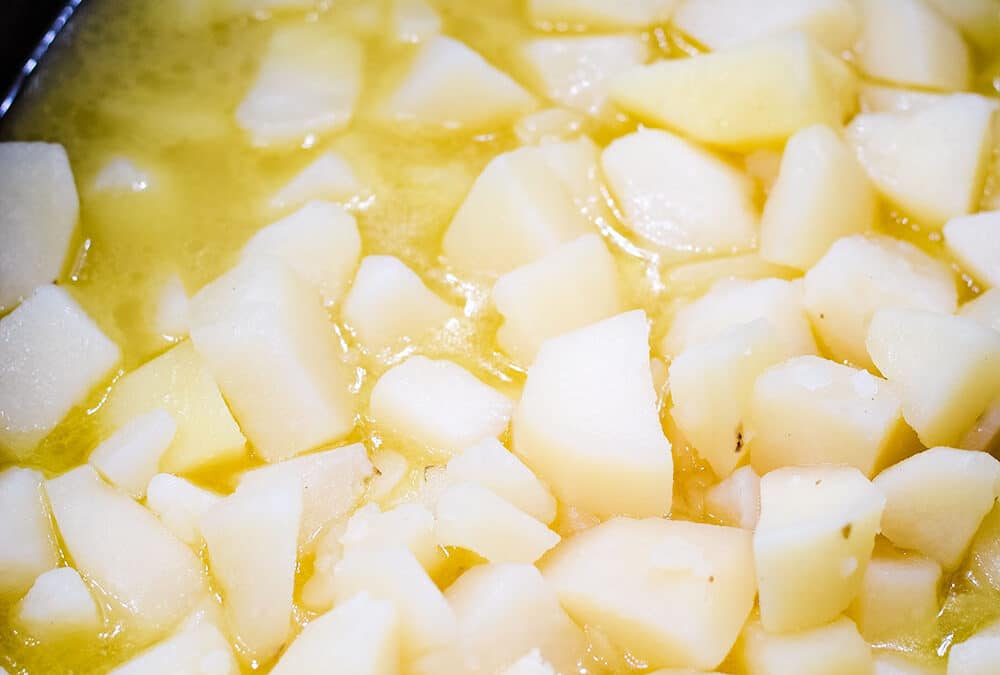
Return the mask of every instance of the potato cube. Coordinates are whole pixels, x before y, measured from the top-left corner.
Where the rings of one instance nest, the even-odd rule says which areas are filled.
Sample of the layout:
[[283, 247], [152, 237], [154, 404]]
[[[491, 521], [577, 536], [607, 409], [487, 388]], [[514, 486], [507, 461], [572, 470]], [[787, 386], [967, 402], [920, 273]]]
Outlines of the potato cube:
[[178, 275], [174, 274], [168, 278], [161, 288], [158, 298], [153, 328], [156, 333], [171, 343], [177, 342], [186, 338], [189, 332], [188, 310], [189, 298], [186, 288]]
[[948, 659], [947, 675], [991, 675], [996, 672], [997, 665], [1000, 661], [1000, 624], [995, 623], [980, 630], [971, 637], [962, 642], [952, 645]]
[[877, 112], [906, 112], [926, 108], [946, 98], [949, 94], [935, 93], [875, 84], [866, 84], [861, 85], [859, 93], [861, 111], [866, 113]]
[[582, 136], [571, 141], [542, 143], [537, 149], [541, 158], [562, 183], [570, 195], [573, 202], [596, 229], [600, 230], [608, 223], [617, 221], [608, 204], [602, 171], [600, 167], [601, 150], [588, 136]]
[[146, 488], [146, 506], [158, 516], [160, 520], [174, 536], [192, 546], [200, 547], [203, 541], [200, 531], [200, 518], [221, 499], [219, 495], [198, 487], [186, 480], [170, 474], [161, 473], [153, 476]]
[[371, 459], [376, 474], [369, 483], [368, 499], [378, 502], [385, 499], [394, 493], [410, 472], [410, 464], [402, 454], [387, 448], [382, 448], [374, 452]]
[[0, 520], [0, 599], [9, 599], [19, 597], [27, 591], [38, 576], [46, 571], [56, 567], [58, 563], [58, 545], [51, 529], [48, 510], [42, 491], [43, 475], [38, 471], [12, 467], [0, 472], [0, 513], [5, 514]]
[[397, 41], [407, 43], [417, 43], [429, 40], [441, 34], [442, 20], [432, 5], [425, 0], [393, 0], [390, 17], [390, 30]]
[[997, 13], [993, 0], [927, 0], [928, 4], [961, 29], [972, 42], [985, 50], [995, 48], [1000, 37], [1000, 17]]
[[874, 675], [945, 675], [945, 667], [937, 664], [911, 659], [890, 651], [891, 652], [876, 653], [874, 657]]
[[621, 2], [609, 3], [604, 0], [529, 0], [528, 13], [532, 21], [544, 25], [554, 24], [561, 25], [565, 24], [607, 29], [642, 28], [668, 21], [678, 0], [625, 0]]
[[988, 288], [1000, 286], [1000, 211], [992, 211], [974, 215], [960, 217], [950, 220], [945, 226], [943, 232], [947, 249], [958, 262], [974, 279]]
[[169, 413], [162, 409], [157, 409], [137, 417], [103, 441], [91, 453], [88, 461], [111, 483], [134, 498], [141, 499], [145, 498], [147, 485], [158, 471], [161, 457], [170, 445], [176, 433], [176, 425]]
[[123, 156], [117, 156], [108, 160], [98, 172], [91, 184], [90, 191], [97, 193], [105, 192], [111, 193], [143, 192], [149, 189], [156, 187], [157, 181], [150, 172], [142, 168], [131, 159]]
[[789, 280], [799, 275], [797, 270], [765, 261], [758, 253], [747, 253], [739, 255], [681, 263], [666, 270], [664, 284], [678, 297], [691, 297], [704, 294], [716, 283], [725, 280], [757, 281], [767, 279]]
[[529, 113], [521, 117], [514, 125], [515, 136], [524, 145], [531, 145], [548, 144], [567, 141], [579, 135], [585, 121], [584, 115], [578, 112], [559, 107], [552, 107]]
[[346, 531], [347, 524], [345, 520], [340, 520], [331, 524], [316, 541], [314, 549], [313, 572], [311, 576], [302, 588], [300, 602], [308, 610], [318, 613], [326, 612], [333, 607], [335, 596], [334, 574], [335, 566], [343, 558], [344, 548], [340, 540]]
[[241, 671], [229, 643], [216, 626], [209, 623], [197, 623], [183, 628], [175, 634], [141, 653], [112, 671], [108, 675], [175, 675], [180, 672], [189, 673], [204, 673], [214, 675], [238, 675]]
[[974, 299], [969, 301], [962, 305], [958, 313], [961, 316], [975, 320], [981, 324], [1000, 333], [1000, 287], [986, 291]]
[[748, 675], [871, 675], [873, 666], [871, 649], [858, 632], [856, 626], [848, 618], [840, 618], [832, 623], [805, 631], [781, 634], [766, 632], [759, 622], [754, 621], [747, 625], [742, 636], [739, 656]]
[[435, 537], [435, 516], [426, 506], [414, 503], [404, 503], [384, 512], [375, 504], [369, 503], [356, 511], [347, 522], [346, 527], [339, 540], [345, 555], [355, 550], [374, 551], [402, 547], [410, 550], [428, 572], [433, 573], [443, 560], [443, 553]]
[[19, 605], [17, 612], [17, 621], [33, 637], [43, 641], [63, 638], [73, 634], [90, 633], [89, 638], [95, 638], [100, 628], [101, 620], [96, 603], [87, 585], [73, 568], [61, 567], [46, 572], [39, 576]]
[[288, 210], [298, 208], [314, 200], [324, 200], [339, 204], [345, 207], [355, 206], [365, 192], [350, 163], [339, 154], [333, 151], [329, 151], [322, 154], [298, 173], [270, 199], [269, 206], [276, 210]]
[[519, 659], [503, 671], [501, 675], [556, 675], [551, 665], [544, 661], [540, 655], [537, 648]]
[[705, 495], [705, 509], [712, 518], [723, 525], [751, 530], [756, 528], [760, 511], [760, 478], [748, 465], [736, 470], [726, 478], [708, 490]]

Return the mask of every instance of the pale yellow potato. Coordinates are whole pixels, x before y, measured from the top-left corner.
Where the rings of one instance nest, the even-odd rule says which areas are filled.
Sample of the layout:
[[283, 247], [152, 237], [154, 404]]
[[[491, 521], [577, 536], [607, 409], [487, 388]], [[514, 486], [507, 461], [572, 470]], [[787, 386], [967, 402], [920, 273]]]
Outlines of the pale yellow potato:
[[579, 135], [586, 119], [582, 113], [559, 107], [552, 107], [529, 113], [521, 117], [515, 124], [514, 129], [516, 137], [523, 145], [533, 145], [568, 141]]
[[1000, 592], [1000, 508], [995, 507], [983, 520], [970, 546], [968, 554], [968, 567], [975, 581]]
[[49, 512], [42, 489], [44, 477], [41, 472], [25, 468], [11, 467], [0, 472], [0, 513], [5, 515], [0, 520], [0, 598], [11, 599], [20, 597], [28, 590], [39, 575], [58, 566], [59, 545], [50, 524]]
[[328, 150], [298, 172], [279, 190], [270, 198], [268, 205], [273, 210], [288, 210], [298, 208], [313, 200], [329, 201], [347, 207], [355, 205], [365, 193], [365, 189], [357, 177], [351, 164], [339, 154]]
[[909, 89], [869, 83], [860, 85], [859, 96], [861, 112], [868, 113], [889, 112], [893, 113], [906, 112], [925, 108], [938, 102], [948, 94], [932, 93], [926, 91]]
[[708, 490], [705, 495], [705, 508], [708, 515], [723, 525], [751, 530], [756, 528], [760, 512], [760, 479], [750, 466], [743, 466], [736, 470], [726, 478]]
[[706, 260], [683, 263], [672, 267], [666, 271], [665, 285], [682, 297], [690, 297], [704, 294], [715, 284], [722, 280], [741, 280], [754, 281], [772, 278], [788, 280], [798, 276], [799, 271], [766, 261], [756, 253], [738, 255]]
[[344, 555], [356, 550], [377, 551], [402, 547], [410, 550], [421, 564], [431, 574], [443, 562], [444, 556], [435, 536], [435, 516], [426, 506], [414, 503], [402, 504], [383, 512], [374, 503], [368, 503], [357, 510], [347, 521], [345, 529], [338, 537]]
[[389, 12], [389, 30], [397, 41], [407, 43], [417, 43], [426, 41], [440, 35], [442, 28], [442, 21], [440, 16], [431, 4], [425, 0], [393, 0]]
[[958, 313], [961, 316], [975, 320], [987, 327], [1000, 333], [1000, 289], [990, 289], [973, 299], [963, 304]]
[[217, 627], [210, 623], [197, 623], [193, 625], [183, 627], [180, 631], [153, 646], [111, 671], [110, 675], [175, 675], [179, 672], [201, 672], [201, 668], [209, 668], [212, 675], [238, 675], [241, 671], [230, 644]]
[[573, 202], [595, 228], [600, 230], [608, 224], [615, 222], [616, 218], [609, 207], [601, 166], [601, 149], [588, 137], [584, 135], [569, 141], [561, 142], [544, 142], [538, 148], [539, 154], [551, 170], [557, 176], [571, 196]]
[[347, 521], [342, 519], [329, 525], [315, 542], [312, 574], [303, 586], [297, 599], [301, 605], [310, 611], [321, 614], [331, 609], [334, 605], [336, 590], [334, 579], [335, 568], [342, 558], [344, 548], [340, 540], [346, 531]]
[[189, 297], [183, 282], [177, 274], [172, 274], [162, 286], [158, 297], [153, 325], [153, 329], [156, 333], [172, 343], [178, 342], [188, 337], [189, 330], [188, 313]]
[[841, 618], [829, 624], [801, 632], [778, 634], [766, 632], [759, 622], [752, 621], [745, 627], [737, 654], [748, 675], [871, 675], [873, 667], [871, 649], [858, 632], [856, 626], [848, 618]]
[[997, 12], [995, 3], [991, 0], [926, 0], [930, 6], [949, 19], [964, 32], [969, 40], [983, 49], [995, 48], [1000, 37], [1000, 16]]
[[41, 640], [58, 640], [74, 635], [86, 634], [89, 639], [95, 638], [101, 626], [101, 617], [91, 592], [77, 571], [69, 567], [60, 567], [41, 574], [17, 607], [16, 620], [33, 638]]
[[370, 500], [378, 502], [390, 496], [403, 481], [409, 472], [410, 466], [406, 458], [398, 452], [387, 448], [382, 448], [372, 453], [371, 462], [376, 470], [375, 475], [370, 482], [368, 495]]
[[105, 439], [91, 453], [87, 461], [110, 483], [134, 498], [142, 500], [145, 496], [148, 483], [158, 472], [161, 458], [172, 442], [176, 433], [176, 424], [170, 414], [161, 408], [137, 417]]
[[928, 663], [911, 659], [894, 652], [875, 653], [874, 660], [874, 675], [945, 675], [945, 666], [934, 663]]
[[624, 0], [610, 4], [604, 0], [528, 0], [528, 17], [538, 24], [570, 25], [604, 29], [644, 28], [654, 24], [664, 23], [669, 20], [678, 0]]
[[1000, 286], [1000, 211], [990, 211], [952, 219], [945, 226], [943, 230], [946, 247], [963, 269], [985, 288]]
[[170, 474], [163, 473], [153, 476], [146, 488], [146, 506], [158, 516], [160, 520], [174, 536], [192, 546], [200, 548], [203, 543], [199, 523], [202, 516], [221, 499], [220, 495], [197, 486], [182, 478]]
[[1000, 623], [994, 623], [981, 629], [972, 636], [963, 641], [952, 645], [948, 657], [947, 675], [991, 675], [996, 672], [997, 665], [1000, 661]]
[[550, 664], [544, 661], [539, 655], [538, 650], [533, 650], [504, 670], [501, 675], [556, 675]]

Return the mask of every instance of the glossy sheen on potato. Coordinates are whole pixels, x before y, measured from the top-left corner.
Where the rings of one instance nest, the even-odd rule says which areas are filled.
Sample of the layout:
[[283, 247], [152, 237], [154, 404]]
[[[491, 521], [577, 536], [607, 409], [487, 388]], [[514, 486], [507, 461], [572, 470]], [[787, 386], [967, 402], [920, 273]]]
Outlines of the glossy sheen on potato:
[[19, 597], [28, 590], [38, 575], [58, 565], [58, 544], [51, 528], [48, 509], [42, 489], [43, 473], [34, 470], [12, 467], [0, 472], [0, 511], [6, 515], [0, 522], [0, 597], [9, 598]]

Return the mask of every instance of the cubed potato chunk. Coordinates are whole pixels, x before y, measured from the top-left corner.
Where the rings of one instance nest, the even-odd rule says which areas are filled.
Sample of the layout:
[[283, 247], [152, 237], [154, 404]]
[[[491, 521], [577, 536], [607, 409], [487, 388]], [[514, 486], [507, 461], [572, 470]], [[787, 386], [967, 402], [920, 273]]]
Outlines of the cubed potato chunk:
[[396, 609], [388, 602], [377, 600], [362, 593], [308, 623], [301, 633], [284, 653], [271, 672], [275, 675], [325, 675], [334, 666], [338, 671], [354, 675], [396, 675], [400, 670], [399, 641], [399, 619]]
[[237, 122], [256, 146], [314, 144], [317, 136], [340, 130], [351, 122], [361, 87], [363, 52], [360, 44], [353, 38], [334, 34], [318, 23], [279, 28], [275, 31], [264, 54], [254, 83], [236, 112]]
[[616, 139], [602, 152], [602, 167], [611, 192], [623, 214], [625, 227], [642, 241], [672, 258], [681, 258], [702, 254], [725, 255], [753, 248], [756, 239], [757, 215], [753, 200], [754, 186], [750, 179], [711, 153], [679, 137], [664, 131], [645, 129]]
[[344, 548], [340, 541], [346, 530], [347, 522], [343, 519], [331, 524], [316, 541], [314, 549], [313, 573], [303, 587], [299, 598], [301, 605], [312, 612], [321, 613], [333, 608], [335, 596], [334, 575], [335, 566], [343, 558]]
[[61, 145], [42, 143], [0, 143], [0, 203], [4, 204], [0, 220], [0, 314], [29, 296], [36, 287], [55, 281], [60, 274], [78, 217], [79, 201], [73, 175], [65, 149]]
[[502, 675], [556, 675], [551, 665], [544, 661], [536, 648], [512, 664], [503, 671]]
[[183, 627], [179, 632], [155, 645], [112, 671], [109, 675], [175, 675], [180, 672], [219, 675], [238, 675], [241, 671], [229, 643], [216, 626], [206, 622]]
[[349, 389], [351, 375], [340, 359], [340, 347], [318, 294], [280, 261], [264, 257], [247, 260], [200, 291], [191, 302], [191, 336], [196, 349], [204, 359], [257, 453], [267, 461], [277, 461], [343, 438], [354, 428], [355, 412]]
[[524, 145], [534, 145], [568, 141], [579, 135], [585, 121], [585, 116], [578, 112], [559, 107], [552, 107], [529, 113], [521, 117], [515, 124], [514, 129], [517, 139]]
[[44, 573], [37, 578], [31, 588], [18, 606], [17, 621], [33, 637], [42, 641], [60, 639], [68, 636], [89, 633], [88, 637], [95, 639], [102, 622], [96, 604], [87, 585], [74, 569], [67, 567], [60, 567]]
[[432, 5], [426, 0], [394, 0], [390, 12], [390, 31], [397, 41], [407, 43], [417, 43], [426, 41], [440, 35], [442, 26], [442, 19]]
[[949, 653], [947, 671], [947, 675], [992, 675], [996, 670], [997, 665], [1000, 661], [1000, 623], [995, 623], [980, 630], [971, 637], [952, 646]]
[[220, 463], [244, 457], [246, 440], [224, 401], [214, 378], [190, 341], [185, 341], [116, 381], [102, 410], [104, 425], [109, 430], [119, 428], [138, 416], [160, 409], [167, 410], [177, 426], [173, 440], [159, 463], [163, 471], [181, 473], [194, 471]]
[[131, 159], [123, 156], [117, 156], [108, 160], [98, 172], [91, 184], [90, 190], [96, 193], [114, 193], [143, 192], [156, 186], [157, 181], [153, 177], [150, 172], [142, 168]]
[[339, 154], [329, 150], [318, 157], [299, 172], [275, 194], [269, 199], [269, 206], [276, 210], [296, 209], [314, 200], [324, 200], [339, 204], [346, 208], [355, 206], [365, 193], [365, 189], [357, 177], [351, 164]]
[[924, 108], [939, 102], [949, 94], [936, 93], [867, 83], [861, 86], [859, 92], [859, 99], [861, 111], [866, 113], [873, 112], [906, 112]]
[[190, 545], [199, 547], [203, 541], [200, 531], [200, 518], [222, 498], [217, 494], [199, 487], [182, 478], [169, 474], [157, 474], [150, 480], [146, 489], [146, 506], [156, 514], [164, 525], [179, 539]]
[[615, 260], [599, 236], [595, 234], [589, 234], [562, 245], [542, 258], [501, 276], [493, 290], [493, 300], [504, 321], [497, 333], [497, 342], [521, 364], [530, 364], [545, 340], [619, 314], [625, 309]]
[[[856, 116], [847, 129], [847, 138], [874, 184], [890, 202], [926, 226], [939, 227], [951, 218], [971, 213], [979, 203], [990, 158], [992, 121], [997, 106], [995, 101], [971, 94], [956, 94], [924, 108], [904, 113], [869, 113]], [[892, 29], [909, 43], [913, 35]]]
[[[733, 280], [756, 281], [767, 279], [790, 280], [799, 275], [797, 270], [765, 261], [756, 253], [747, 253], [738, 255], [683, 263], [669, 268], [666, 272], [664, 283], [679, 297], [694, 297], [704, 294], [714, 285], [723, 280]], [[801, 297], [798, 302], [801, 306]]]
[[854, 112], [857, 83], [852, 70], [805, 35], [797, 33], [768, 39], [716, 53], [698, 55], [688, 58], [663, 60], [651, 65], [636, 67], [617, 78], [611, 90], [611, 99], [627, 112], [646, 122], [672, 129], [697, 141], [734, 149], [740, 149], [780, 143], [801, 129], [818, 123], [837, 127]]
[[178, 275], [174, 274], [166, 280], [160, 290], [155, 312], [153, 330], [159, 335], [171, 343], [177, 342], [187, 337], [189, 332], [188, 309], [189, 297], [183, 282]]
[[397, 487], [402, 485], [410, 470], [410, 466], [406, 457], [394, 450], [382, 448], [373, 452], [371, 460], [376, 474], [371, 481], [369, 487], [369, 499], [378, 502], [385, 499], [394, 493]]
[[428, 288], [420, 277], [399, 259], [391, 256], [373, 255], [364, 258], [342, 308], [343, 319], [366, 348], [376, 351], [389, 347], [404, 339], [417, 341], [436, 329], [442, 328], [450, 318], [461, 313]]
[[928, 4], [960, 28], [973, 43], [986, 50], [996, 47], [997, 42], [1000, 38], [1000, 16], [996, 11], [995, 3], [991, 0], [927, 0]]
[[860, 0], [857, 5], [860, 12], [862, 29], [856, 49], [858, 64], [863, 72], [874, 79], [892, 82], [897, 84], [949, 91], [960, 91], [968, 88], [971, 76], [969, 51], [958, 29], [923, 0]]
[[58, 563], [57, 543], [51, 529], [48, 511], [42, 491], [43, 475], [35, 470], [12, 467], [0, 472], [0, 513], [5, 514], [0, 520], [0, 598], [9, 599], [20, 597], [27, 591], [38, 576], [46, 571], [56, 567]]
[[545, 561], [542, 572], [558, 593], [561, 604], [575, 621], [597, 628], [615, 644], [653, 667], [685, 667], [710, 670], [718, 666], [732, 647], [752, 607], [755, 593], [750, 533], [739, 529], [661, 519], [636, 520], [617, 518], [573, 536], [556, 549]]
[[950, 313], [956, 311], [957, 293], [954, 273], [945, 264], [925, 253], [912, 244], [891, 237], [879, 236], [853, 236], [838, 240], [806, 275], [804, 284], [806, 308], [821, 341], [834, 358], [848, 361], [858, 366], [871, 369], [873, 365], [866, 346], [869, 323], [875, 311], [883, 307], [910, 307]]
[[867, 338], [868, 349], [874, 363], [885, 376], [901, 388], [903, 400], [903, 415], [926, 446], [954, 444], [969, 430], [1000, 390], [1000, 335], [969, 318], [920, 310], [891, 308], [879, 310], [872, 319]]
[[776, 470], [762, 477], [760, 485], [761, 512], [759, 522], [753, 536], [754, 559], [759, 591], [761, 623], [771, 632], [787, 632], [814, 628], [834, 620], [850, 605], [861, 586], [867, 564], [871, 557], [886, 498], [855, 468], [824, 466], [820, 467], [792, 467]]
[[162, 409], [157, 409], [137, 417], [100, 443], [92, 452], [88, 460], [109, 482], [136, 499], [144, 499], [148, 484], [158, 471], [161, 457], [170, 445], [176, 433], [176, 425], [169, 413]]
[[404, 503], [384, 512], [375, 504], [369, 503], [357, 510], [347, 522], [345, 529], [339, 540], [345, 555], [355, 550], [377, 551], [402, 547], [410, 550], [420, 563], [429, 573], [433, 573], [444, 558], [435, 535], [435, 516], [426, 506], [416, 503]]
[[876, 211], [875, 193], [864, 170], [837, 134], [827, 126], [816, 125], [799, 131], [786, 144], [777, 181], [771, 189], [762, 215], [760, 253], [765, 260], [805, 271], [816, 263], [836, 240], [847, 235], [869, 231], [874, 227]]
[[1000, 474], [1000, 462], [987, 453], [943, 448], [933, 448], [913, 456], [879, 474], [873, 483], [886, 496], [886, 507], [882, 522], [882, 531], [887, 538], [900, 548], [914, 550], [936, 561], [947, 570], [955, 569], [963, 559], [966, 551], [984, 518], [994, 506]]
[[770, 368], [757, 379], [750, 399], [748, 429], [751, 465], [761, 475], [779, 467], [830, 463], [855, 467], [869, 477], [916, 449], [917, 445], [903, 418], [902, 396], [895, 385], [866, 371], [852, 368], [820, 357], [805, 356], [792, 359]]
[[319, 293], [328, 307], [336, 304], [347, 291], [360, 258], [361, 239], [355, 219], [338, 205], [327, 202], [314, 201], [309, 203], [291, 215], [261, 229], [244, 246], [242, 254], [244, 260], [260, 256], [274, 256], [281, 260]]
[[56, 523], [67, 553], [83, 576], [117, 601], [130, 613], [130, 623], [142, 633], [154, 633], [168, 629], [190, 611], [208, 589], [201, 562], [188, 547], [170, 533], [151, 512], [128, 497], [105, 484], [90, 466], [82, 466], [45, 483], [45, 487]]
[[523, 87], [463, 43], [450, 37], [440, 36], [430, 40], [423, 45], [410, 66], [409, 72], [381, 108], [381, 115], [395, 122], [408, 122], [427, 127], [462, 128], [477, 130], [507, 123], [535, 106], [535, 100]]
[[606, 29], [641, 28], [668, 21], [678, 0], [626, 0], [615, 3], [609, 3], [604, 0], [529, 0], [528, 13], [531, 20], [541, 25], [564, 25], [581, 26]]
[[840, 618], [832, 623], [805, 631], [781, 634], [766, 632], [759, 622], [754, 621], [748, 624], [743, 633], [739, 655], [748, 675], [871, 675], [873, 667], [871, 649], [861, 636], [853, 622], [846, 618]]
[[959, 315], [976, 321], [1000, 333], [1000, 288], [989, 290], [974, 299], [967, 302], [960, 307]]
[[874, 675], [945, 675], [945, 666], [937, 663], [913, 659], [891, 652], [876, 653], [873, 660], [874, 666]]
[[16, 458], [24, 456], [53, 429], [72, 408], [83, 403], [94, 388], [108, 377], [120, 359], [121, 352], [65, 289], [47, 284], [39, 287], [20, 306], [0, 320], [0, 397], [0, 449], [5, 449]]
[[988, 288], [1000, 286], [1000, 211], [991, 211], [974, 215], [960, 217], [950, 220], [945, 226], [943, 232], [947, 249], [962, 267], [978, 282]]
[[600, 166], [601, 150], [588, 136], [581, 136], [572, 141], [543, 143], [537, 148], [541, 157], [562, 183], [571, 196], [573, 202], [595, 229], [600, 230], [608, 223], [616, 220], [607, 202], [606, 191]]
[[743, 466], [735, 471], [726, 478], [708, 490], [705, 495], [705, 508], [709, 516], [723, 525], [750, 530], [756, 529], [760, 511], [760, 479], [750, 466]]
[[642, 310], [620, 315], [544, 342], [530, 371], [513, 423], [513, 449], [551, 488], [555, 496], [568, 505], [599, 516], [626, 515], [644, 516], [665, 515], [671, 510], [673, 467], [670, 444], [660, 425], [650, 367], [647, 320]]

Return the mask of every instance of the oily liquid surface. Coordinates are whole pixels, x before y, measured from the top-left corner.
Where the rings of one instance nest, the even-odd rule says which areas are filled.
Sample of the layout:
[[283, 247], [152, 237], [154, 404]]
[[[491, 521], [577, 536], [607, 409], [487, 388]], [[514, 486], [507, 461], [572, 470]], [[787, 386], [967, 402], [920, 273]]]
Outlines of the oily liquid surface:
[[[487, 306], [488, 285], [453, 276], [439, 261], [441, 235], [475, 177], [491, 158], [520, 144], [511, 129], [480, 137], [461, 133], [416, 135], [377, 123], [370, 111], [416, 49], [394, 43], [372, 24], [371, 1], [335, 2], [310, 17], [360, 35], [366, 46], [365, 86], [355, 121], [346, 132], [308, 147], [262, 151], [253, 148], [234, 122], [234, 111], [251, 84], [267, 40], [276, 23], [303, 21], [302, 15], [199, 21], [193, 0], [89, 0], [62, 47], [52, 54], [0, 130], [0, 140], [40, 140], [62, 143], [68, 150], [81, 199], [81, 227], [60, 280], [124, 352], [123, 372], [132, 370], [172, 345], [151, 329], [160, 289], [171, 275], [178, 274], [190, 293], [231, 267], [242, 244], [258, 229], [286, 214], [268, 208], [269, 196], [321, 153], [332, 148], [345, 157], [374, 197], [356, 211], [366, 254], [395, 254], [416, 270], [435, 291], [466, 309], [466, 316], [428, 342], [386, 357], [351, 353], [358, 368], [359, 401], [363, 401], [378, 374], [412, 351], [454, 359], [490, 383], [515, 396], [525, 375], [498, 351], [493, 337], [500, 318]], [[70, 641], [58, 646], [34, 643], [9, 624], [13, 604], [0, 602], [0, 664], [13, 673], [99, 673], [109, 670], [142, 646], [127, 628], [111, 628], [103, 640]], [[521, 80], [512, 46], [532, 34], [519, 4], [509, 0], [445, 1], [437, 3], [445, 30]], [[609, 223], [604, 235], [614, 247], [633, 306], [644, 308], [654, 321], [653, 341], [663, 334], [678, 300], [704, 292], [717, 273], [674, 276], [629, 244]], [[106, 388], [69, 416], [23, 463], [53, 476], [81, 463], [105, 433], [99, 412]], [[938, 627], [899, 646], [931, 657], [948, 635], [960, 640], [1000, 613], [1000, 597], [974, 587], [959, 573]], [[699, 496], [712, 479], [668, 420], [669, 401], [662, 406], [665, 427], [676, 449], [675, 516], [704, 520]], [[98, 171], [115, 156], [126, 156], [151, 175], [152, 186], [144, 192], [98, 193], [91, 188]], [[938, 240], [886, 212], [885, 229], [941, 256]], [[681, 38], [658, 29], [645, 35], [663, 56], [690, 50]], [[631, 128], [627, 122], [586, 123], [585, 129], [600, 146]], [[203, 485], [229, 491], [236, 465], [194, 477]], [[372, 450], [383, 444], [366, 423], [363, 417], [351, 441], [364, 439]], [[451, 580], [469, 562], [455, 558], [441, 581]], [[611, 671], [627, 671], [628, 658], [610, 654]], [[980, 80], [985, 88], [1000, 69], [995, 63]], [[298, 579], [300, 586], [312, 562], [306, 559]], [[571, 518], [563, 514], [564, 533]]]

